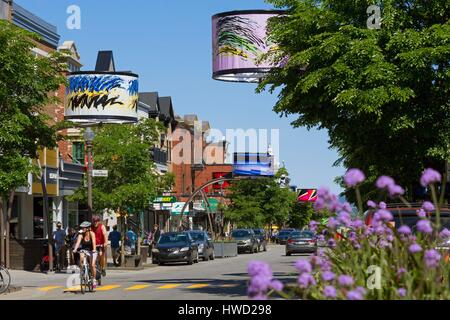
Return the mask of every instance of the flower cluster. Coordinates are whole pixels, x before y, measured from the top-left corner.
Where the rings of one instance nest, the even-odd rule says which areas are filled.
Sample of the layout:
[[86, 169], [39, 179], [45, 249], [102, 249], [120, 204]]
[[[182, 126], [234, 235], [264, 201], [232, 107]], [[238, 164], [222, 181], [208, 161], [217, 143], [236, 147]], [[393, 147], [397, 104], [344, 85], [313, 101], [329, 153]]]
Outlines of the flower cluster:
[[[325, 228], [318, 237], [327, 244], [328, 248], [318, 248], [317, 253], [307, 259], [298, 260], [294, 266], [298, 273], [295, 295], [305, 299], [346, 299], [350, 300], [373, 299], [419, 299], [428, 298], [447, 299], [450, 294], [448, 283], [450, 271], [450, 263], [445, 263], [448, 259], [439, 248], [439, 244], [450, 239], [450, 231], [445, 228], [437, 230], [435, 221], [429, 217], [434, 214], [437, 205], [425, 200], [417, 213], [416, 224], [407, 224], [409, 220], [395, 219], [385, 202], [368, 201], [367, 205], [371, 210], [372, 217], [370, 225], [352, 214], [350, 205], [339, 203], [338, 198], [325, 187], [318, 190], [317, 210], [328, 209], [332, 214]], [[253, 279], [250, 281], [249, 296], [259, 298], [264, 297], [269, 289], [282, 291], [274, 286], [271, 272], [267, 265], [256, 265], [248, 270]], [[391, 198], [403, 195], [404, 191], [391, 177], [383, 176], [376, 181], [376, 188], [388, 191]], [[380, 268], [383, 279], [382, 289], [376, 290], [365, 287], [368, 281], [367, 270], [374, 266]], [[365, 180], [364, 174], [356, 169], [348, 171], [344, 179], [347, 187], [356, 187]], [[429, 185], [440, 181], [440, 174], [430, 168], [422, 174], [421, 183]], [[320, 223], [312, 220], [309, 226], [313, 230], [320, 230]], [[414, 282], [414, 289], [410, 287]]]
[[248, 293], [249, 297], [255, 300], [265, 300], [267, 297], [267, 292], [271, 289], [278, 291], [283, 290], [283, 285], [280, 281], [273, 279], [273, 274], [270, 266], [266, 263], [258, 261], [251, 261], [248, 266], [248, 272], [251, 277], [250, 282], [248, 289]]

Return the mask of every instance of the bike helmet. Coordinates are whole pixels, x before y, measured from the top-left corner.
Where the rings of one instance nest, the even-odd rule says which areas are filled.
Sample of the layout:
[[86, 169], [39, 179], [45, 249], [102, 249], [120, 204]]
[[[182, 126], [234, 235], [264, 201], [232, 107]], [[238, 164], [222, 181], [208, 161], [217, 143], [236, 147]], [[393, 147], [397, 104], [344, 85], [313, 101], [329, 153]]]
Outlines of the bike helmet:
[[80, 224], [81, 229], [82, 228], [87, 228], [91, 227], [91, 223], [87, 221], [86, 221]]

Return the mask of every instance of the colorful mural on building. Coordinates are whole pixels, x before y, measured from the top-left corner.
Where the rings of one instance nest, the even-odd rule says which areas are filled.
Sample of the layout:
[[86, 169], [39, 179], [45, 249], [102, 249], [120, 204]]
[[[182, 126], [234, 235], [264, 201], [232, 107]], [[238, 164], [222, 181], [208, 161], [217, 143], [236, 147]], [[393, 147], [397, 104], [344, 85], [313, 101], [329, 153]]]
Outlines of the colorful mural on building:
[[112, 123], [135, 122], [137, 119], [138, 93], [138, 76], [130, 73], [90, 73], [76, 72], [68, 76], [69, 85], [67, 89], [65, 108], [65, 116], [67, 120], [78, 122], [114, 122]]

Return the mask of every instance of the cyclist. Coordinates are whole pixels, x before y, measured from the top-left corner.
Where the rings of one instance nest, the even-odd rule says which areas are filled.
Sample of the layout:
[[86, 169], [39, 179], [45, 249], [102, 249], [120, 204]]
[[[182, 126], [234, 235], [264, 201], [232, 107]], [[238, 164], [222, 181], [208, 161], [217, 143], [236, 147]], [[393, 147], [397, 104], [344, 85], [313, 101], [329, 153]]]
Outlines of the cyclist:
[[101, 222], [100, 223], [101, 219], [98, 215], [93, 217], [93, 223], [92, 230], [95, 234], [96, 238], [97, 250], [99, 253], [99, 261], [102, 274], [103, 277], [107, 276], [106, 275], [106, 261], [107, 263], [106, 254], [106, 247], [108, 239], [106, 228]]
[[76, 243], [74, 248], [74, 252], [77, 252], [79, 248], [79, 250], [83, 250], [83, 252], [80, 252], [80, 271], [82, 268], [82, 263], [84, 259], [84, 255], [87, 254], [87, 258], [89, 259], [91, 272], [93, 277], [93, 286], [95, 289], [97, 285], [96, 276], [96, 261], [97, 257], [96, 244], [96, 238], [95, 234], [91, 230], [91, 223], [86, 221], [80, 225], [81, 230], [79, 232]]

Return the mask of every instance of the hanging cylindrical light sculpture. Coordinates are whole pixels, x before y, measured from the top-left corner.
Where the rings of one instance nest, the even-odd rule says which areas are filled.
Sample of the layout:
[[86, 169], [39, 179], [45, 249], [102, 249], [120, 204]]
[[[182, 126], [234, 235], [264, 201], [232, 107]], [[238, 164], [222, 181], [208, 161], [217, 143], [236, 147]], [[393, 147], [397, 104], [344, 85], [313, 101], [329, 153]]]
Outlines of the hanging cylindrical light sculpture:
[[285, 15], [285, 11], [279, 10], [245, 10], [226, 12], [217, 14], [212, 17], [213, 71], [213, 79], [225, 81], [258, 83], [274, 66], [267, 62], [262, 62], [258, 61], [261, 56], [276, 48], [276, 44], [271, 41], [267, 34], [267, 24], [269, 19], [275, 16]]

